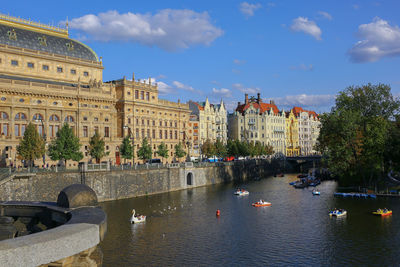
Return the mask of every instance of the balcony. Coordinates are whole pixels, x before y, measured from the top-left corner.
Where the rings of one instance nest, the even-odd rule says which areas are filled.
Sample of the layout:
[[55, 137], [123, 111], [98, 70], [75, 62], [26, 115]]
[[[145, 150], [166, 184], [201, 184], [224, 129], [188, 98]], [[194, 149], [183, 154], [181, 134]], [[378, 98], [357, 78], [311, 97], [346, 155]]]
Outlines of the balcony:
[[255, 122], [250, 121], [249, 120], [248, 125], [255, 125]]

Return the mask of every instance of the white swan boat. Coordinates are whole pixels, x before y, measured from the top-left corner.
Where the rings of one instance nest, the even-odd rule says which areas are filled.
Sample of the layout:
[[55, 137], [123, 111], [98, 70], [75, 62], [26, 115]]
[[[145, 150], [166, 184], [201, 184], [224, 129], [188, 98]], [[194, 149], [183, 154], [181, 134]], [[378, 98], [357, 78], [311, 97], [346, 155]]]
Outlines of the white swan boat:
[[136, 215], [135, 209], [133, 209], [132, 212], [132, 216], [130, 220], [132, 224], [134, 223], [138, 223], [145, 222], [146, 220], [146, 216], [144, 215]]

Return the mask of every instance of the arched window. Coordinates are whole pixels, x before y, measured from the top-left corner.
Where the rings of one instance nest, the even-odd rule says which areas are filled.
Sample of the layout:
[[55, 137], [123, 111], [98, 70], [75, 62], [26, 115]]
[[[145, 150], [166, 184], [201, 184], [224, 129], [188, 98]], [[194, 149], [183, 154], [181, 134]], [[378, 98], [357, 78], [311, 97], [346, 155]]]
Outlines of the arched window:
[[4, 120], [8, 120], [9, 118], [8, 114], [5, 112], [1, 112], [0, 117], [0, 119]]
[[54, 121], [58, 122], [59, 121], [59, 117], [58, 116], [54, 114], [55, 115], [51, 115], [49, 119], [49, 121]]
[[33, 120], [43, 120], [43, 118], [41, 114], [37, 113], [33, 116]]
[[74, 122], [74, 118], [72, 116], [68, 116], [65, 118], [65, 122]]
[[16, 120], [26, 120], [26, 115], [25, 114], [20, 112], [21, 113], [16, 114], [15, 119]]

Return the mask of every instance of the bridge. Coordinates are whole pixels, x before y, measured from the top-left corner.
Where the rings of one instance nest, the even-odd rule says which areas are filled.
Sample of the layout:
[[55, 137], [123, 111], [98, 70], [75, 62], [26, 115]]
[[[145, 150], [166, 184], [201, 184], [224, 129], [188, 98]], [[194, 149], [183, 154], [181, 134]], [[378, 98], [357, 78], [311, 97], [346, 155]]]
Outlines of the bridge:
[[297, 171], [302, 172], [306, 171], [308, 169], [319, 167], [321, 160], [322, 156], [320, 155], [309, 155], [307, 156], [286, 157], [285, 160], [288, 165], [289, 165]]

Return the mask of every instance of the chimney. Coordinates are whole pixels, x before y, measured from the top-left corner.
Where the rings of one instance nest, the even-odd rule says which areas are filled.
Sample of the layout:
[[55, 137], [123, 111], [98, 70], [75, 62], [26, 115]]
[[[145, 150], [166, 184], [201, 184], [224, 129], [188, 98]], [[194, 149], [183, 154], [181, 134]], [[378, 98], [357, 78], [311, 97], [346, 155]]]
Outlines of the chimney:
[[257, 103], [263, 102], [261, 100], [260, 93], [257, 93]]
[[249, 103], [248, 94], [245, 94], [245, 104], [248, 104]]

